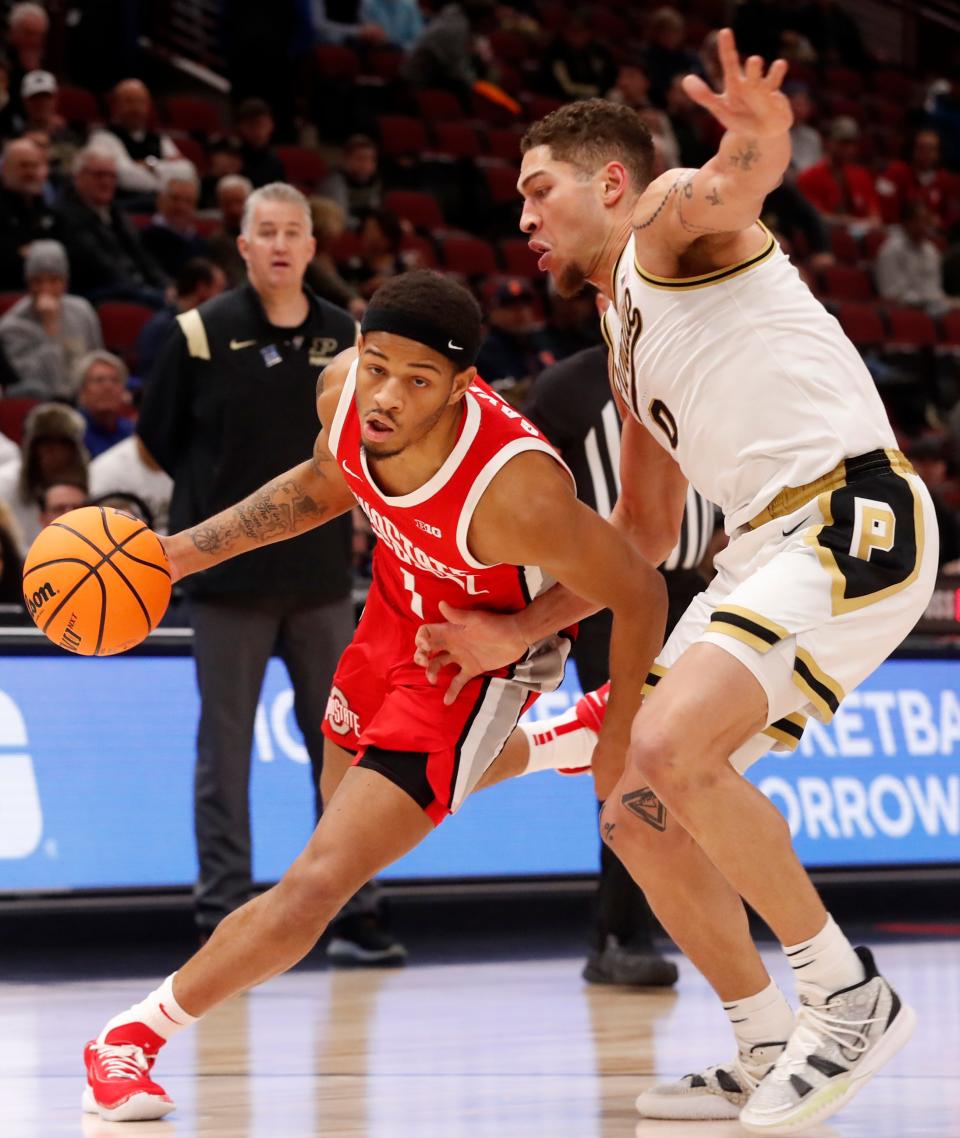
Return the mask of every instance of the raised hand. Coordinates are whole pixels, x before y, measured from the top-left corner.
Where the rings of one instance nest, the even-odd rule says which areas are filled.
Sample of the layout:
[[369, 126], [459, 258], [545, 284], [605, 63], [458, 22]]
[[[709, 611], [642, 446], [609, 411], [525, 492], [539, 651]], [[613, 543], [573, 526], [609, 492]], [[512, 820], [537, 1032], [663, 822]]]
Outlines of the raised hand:
[[528, 646], [519, 629], [515, 615], [491, 613], [478, 610], [458, 610], [441, 601], [440, 609], [446, 623], [421, 625], [416, 635], [415, 662], [424, 667], [430, 682], [436, 684], [442, 670], [451, 667], [457, 669], [444, 696], [444, 704], [451, 705], [467, 683], [476, 676], [511, 664], [523, 655]]
[[792, 107], [780, 89], [788, 66], [782, 58], [774, 61], [765, 75], [763, 58], [751, 55], [741, 67], [732, 30], [726, 27], [718, 33], [717, 48], [724, 79], [724, 90], [718, 93], [714, 92], [704, 80], [694, 75], [686, 75], [681, 83], [688, 96], [711, 113], [727, 130], [759, 139], [785, 134], [793, 123]]

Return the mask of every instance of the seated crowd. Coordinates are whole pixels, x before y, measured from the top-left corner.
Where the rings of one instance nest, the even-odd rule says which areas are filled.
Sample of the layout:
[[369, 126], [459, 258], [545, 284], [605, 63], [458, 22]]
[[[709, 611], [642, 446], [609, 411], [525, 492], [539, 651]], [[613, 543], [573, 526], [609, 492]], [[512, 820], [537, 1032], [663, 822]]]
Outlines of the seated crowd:
[[[162, 531], [171, 487], [135, 434], [138, 397], [174, 317], [246, 278], [236, 244], [245, 200], [254, 188], [279, 179], [295, 184], [311, 197], [318, 250], [306, 283], [358, 318], [381, 281], [421, 264], [459, 275], [481, 298], [490, 332], [480, 358], [481, 375], [517, 403], [542, 368], [600, 340], [592, 297], [563, 300], [551, 292], [517, 228], [519, 141], [529, 122], [572, 98], [603, 97], [631, 106], [645, 119], [654, 140], [658, 170], [703, 164], [720, 141], [716, 122], [685, 95], [679, 80], [691, 71], [717, 82], [716, 32], [726, 6], [695, 1], [676, 7], [565, 5], [546, 0], [376, 3], [338, 4], [336, 21], [314, 1], [290, 99], [269, 87], [245, 89], [232, 106], [217, 93], [185, 94], [188, 79], [170, 70], [164, 82], [126, 76], [101, 95], [81, 86], [50, 50], [50, 15], [37, 3], [14, 3], [0, 46], [0, 604], [17, 601], [18, 560], [45, 521], [85, 501], [119, 494]], [[922, 461], [949, 527], [960, 504], [960, 111], [960, 80], [919, 78], [873, 59], [858, 26], [837, 0], [784, 5], [746, 0], [735, 8], [734, 27], [742, 50], [791, 61], [786, 90], [794, 110], [792, 167], [767, 201], [764, 219], [866, 358], [906, 450]]]

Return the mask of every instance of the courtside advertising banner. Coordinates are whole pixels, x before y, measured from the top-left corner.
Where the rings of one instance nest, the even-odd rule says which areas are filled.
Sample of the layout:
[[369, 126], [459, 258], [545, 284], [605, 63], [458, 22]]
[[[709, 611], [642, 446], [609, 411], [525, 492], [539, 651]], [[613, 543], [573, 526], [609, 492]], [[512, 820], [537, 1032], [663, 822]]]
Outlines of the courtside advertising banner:
[[[192, 817], [193, 754], [198, 705], [190, 657], [137, 655], [121, 658], [81, 659], [65, 656], [0, 656], [0, 892], [174, 886], [192, 883], [196, 870]], [[808, 867], [849, 867], [960, 863], [960, 661], [926, 659], [890, 661], [847, 698], [829, 727], [812, 721], [795, 755], [769, 754], [752, 769], [749, 776], [787, 818], [800, 857]], [[408, 879], [595, 873], [599, 855], [591, 779], [546, 772], [499, 785], [479, 794], [384, 876]], [[255, 722], [251, 788], [256, 878], [276, 880], [304, 844], [313, 825], [309, 764], [293, 714], [293, 695], [283, 664], [272, 661]], [[580, 693], [572, 667], [562, 689], [542, 698], [530, 714], [536, 720], [567, 709]]]

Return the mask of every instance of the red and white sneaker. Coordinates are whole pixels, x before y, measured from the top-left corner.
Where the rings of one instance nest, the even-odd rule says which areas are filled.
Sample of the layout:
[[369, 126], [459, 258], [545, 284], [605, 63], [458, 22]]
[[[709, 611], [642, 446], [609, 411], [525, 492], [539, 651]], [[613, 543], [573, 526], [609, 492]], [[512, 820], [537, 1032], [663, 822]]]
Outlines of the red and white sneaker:
[[[157, 1052], [164, 1041], [145, 1025], [137, 1024], [135, 1033], [130, 1031], [131, 1025], [124, 1025], [123, 1034], [129, 1038], [131, 1034], [138, 1042], [109, 1042], [89, 1041], [84, 1052], [87, 1080], [82, 1099], [82, 1108], [86, 1113], [97, 1114], [104, 1120], [118, 1122], [157, 1120], [174, 1110], [175, 1105], [163, 1089], [149, 1077]], [[116, 1030], [107, 1034], [107, 1040], [117, 1034]]]
[[575, 710], [578, 722], [583, 726], [599, 734], [604, 721], [610, 688], [609, 680], [597, 690], [583, 695], [577, 702]]

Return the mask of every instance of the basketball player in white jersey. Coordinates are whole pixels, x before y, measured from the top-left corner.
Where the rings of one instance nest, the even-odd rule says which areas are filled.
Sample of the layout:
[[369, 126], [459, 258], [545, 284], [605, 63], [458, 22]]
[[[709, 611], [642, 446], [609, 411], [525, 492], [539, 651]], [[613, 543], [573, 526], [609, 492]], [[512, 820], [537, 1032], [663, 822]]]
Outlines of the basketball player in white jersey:
[[[730, 542], [711, 587], [691, 604], [650, 672], [648, 697], [634, 724], [626, 768], [602, 815], [603, 835], [640, 884], [665, 928], [717, 991], [731, 1020], [739, 1049], [734, 1061], [650, 1090], [637, 1100], [641, 1115], [664, 1118], [737, 1118], [750, 1130], [771, 1134], [797, 1133], [833, 1114], [909, 1039], [915, 1015], [878, 973], [868, 949], [854, 949], [828, 914], [792, 848], [787, 823], [774, 806], [740, 775], [766, 750], [795, 748], [807, 715], [828, 722], [841, 700], [897, 646], [925, 609], [936, 574], [938, 535], [929, 495], [897, 446], [870, 375], [835, 319], [815, 300], [758, 217], [765, 197], [781, 180], [790, 158], [791, 107], [780, 90], [787, 64], [751, 57], [741, 66], [730, 30], [717, 38], [725, 89], [719, 94], [691, 75], [684, 90], [727, 128], [716, 155], [699, 170], [673, 170], [649, 182], [651, 146], [647, 130], [630, 110], [595, 99], [567, 105], [533, 126], [523, 140], [521, 227], [561, 294], [572, 295], [588, 280], [613, 301], [605, 320], [614, 388], [626, 411], [622, 452], [622, 495], [612, 518], [655, 565], [675, 544], [687, 481], [723, 509]], [[470, 674], [515, 655], [520, 645], [591, 611], [562, 589], [553, 589], [515, 619], [450, 613], [451, 624], [421, 628], [419, 660], [464, 669], [446, 697]], [[800, 1005], [796, 1019], [750, 940], [744, 900], [760, 914], [779, 939], [795, 971]]]

